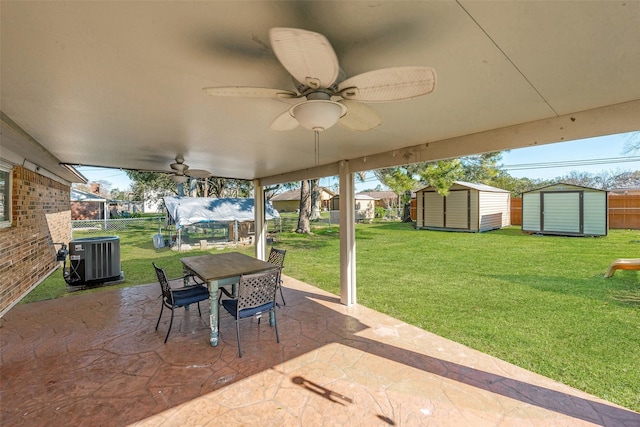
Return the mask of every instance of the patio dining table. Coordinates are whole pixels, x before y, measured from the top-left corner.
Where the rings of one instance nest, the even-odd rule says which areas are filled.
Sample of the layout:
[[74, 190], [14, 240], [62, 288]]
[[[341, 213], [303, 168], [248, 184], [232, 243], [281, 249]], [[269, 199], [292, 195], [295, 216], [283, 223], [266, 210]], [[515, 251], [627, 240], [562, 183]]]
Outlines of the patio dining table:
[[237, 295], [237, 286], [241, 275], [256, 273], [276, 268], [273, 264], [238, 252], [229, 252], [225, 253], [212, 254], [188, 257], [181, 258], [185, 273], [192, 273], [207, 283], [210, 295], [209, 297], [210, 305], [210, 343], [213, 347], [218, 345], [219, 329], [218, 325], [219, 321], [218, 292], [220, 287], [229, 286], [233, 286], [233, 295]]

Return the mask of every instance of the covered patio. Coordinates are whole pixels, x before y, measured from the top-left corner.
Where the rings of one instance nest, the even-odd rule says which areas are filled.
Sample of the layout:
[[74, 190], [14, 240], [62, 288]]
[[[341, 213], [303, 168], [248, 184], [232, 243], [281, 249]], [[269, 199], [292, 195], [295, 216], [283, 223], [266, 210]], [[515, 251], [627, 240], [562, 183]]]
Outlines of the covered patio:
[[[55, 205], [54, 212], [9, 211], [0, 238], [19, 246], [16, 257], [0, 263], [2, 302], [1, 424], [60, 425], [194, 424], [353, 425], [391, 424], [498, 425], [640, 425], [639, 415], [357, 305], [354, 176], [368, 170], [638, 130], [640, 111], [638, 2], [481, 2], [460, 0], [400, 2], [384, 1], [332, 2], [242, 1], [180, 2], [1, 2], [0, 173], [15, 193], [5, 197], [25, 206]], [[237, 358], [232, 319], [221, 317], [222, 345], [212, 349], [207, 340], [207, 320], [184, 312], [166, 346], [153, 328], [159, 304], [157, 284], [12, 307], [54, 268], [55, 250], [52, 243], [64, 239], [67, 193], [71, 184], [85, 181], [72, 167], [82, 165], [172, 173], [179, 158], [205, 176], [251, 180], [255, 190], [256, 257], [265, 259], [264, 187], [327, 176], [340, 177], [340, 298], [287, 278], [287, 306], [278, 311], [283, 343], [277, 345], [268, 325], [247, 327], [245, 357]], [[434, 67], [438, 86], [430, 95], [381, 104], [370, 98], [344, 105], [347, 119], [376, 118], [363, 133], [351, 121], [325, 129], [319, 137], [285, 115], [294, 106], [321, 99], [332, 87], [373, 70], [403, 67]], [[297, 51], [282, 63], [269, 35], [275, 27], [316, 32], [311, 48]], [[223, 91], [240, 86], [247, 97], [210, 96], [205, 87]], [[309, 59], [310, 69], [293, 67], [299, 57]], [[328, 67], [336, 74], [317, 88]], [[340, 94], [357, 98], [357, 90], [347, 86]], [[301, 91], [291, 77], [309, 84]], [[282, 131], [282, 117], [292, 129]], [[33, 252], [34, 240], [41, 248], [31, 259]], [[30, 267], [41, 264], [36, 275]]]
[[218, 347], [209, 346], [207, 316], [199, 318], [194, 306], [190, 311], [179, 310], [168, 344], [162, 344], [169, 318], [165, 315], [157, 332], [154, 327], [160, 306], [158, 283], [17, 306], [3, 318], [1, 338], [1, 425], [151, 425], [350, 425], [474, 425], [580, 426], [584, 425], [639, 426], [640, 414], [636, 413], [361, 306], [344, 306], [336, 296], [285, 276], [286, 305], [277, 310], [281, 344], [276, 343], [274, 331], [266, 322], [247, 321], [242, 325], [244, 357], [238, 358], [233, 318], [221, 315], [221, 341]]

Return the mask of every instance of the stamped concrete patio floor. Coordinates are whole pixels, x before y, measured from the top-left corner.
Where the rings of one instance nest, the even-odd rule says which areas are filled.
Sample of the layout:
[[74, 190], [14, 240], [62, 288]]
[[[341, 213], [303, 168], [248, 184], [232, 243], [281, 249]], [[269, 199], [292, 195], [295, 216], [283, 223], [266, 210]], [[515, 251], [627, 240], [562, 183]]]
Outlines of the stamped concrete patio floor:
[[234, 320], [225, 312], [221, 316], [221, 340], [217, 348], [209, 345], [207, 302], [202, 304], [203, 316], [198, 318], [197, 308], [178, 311], [168, 343], [163, 343], [170, 316], [165, 312], [158, 331], [153, 330], [160, 307], [159, 284], [114, 290], [16, 306], [6, 314], [1, 326], [1, 425], [184, 426], [206, 425], [341, 426], [403, 425], [474, 426], [575, 426], [583, 425], [640, 426], [640, 414], [631, 411], [361, 306], [341, 306], [337, 297], [290, 278], [285, 278], [285, 297], [288, 304], [277, 311], [281, 343], [276, 343], [274, 330], [267, 321], [246, 320], [240, 324], [244, 355], [238, 358]]

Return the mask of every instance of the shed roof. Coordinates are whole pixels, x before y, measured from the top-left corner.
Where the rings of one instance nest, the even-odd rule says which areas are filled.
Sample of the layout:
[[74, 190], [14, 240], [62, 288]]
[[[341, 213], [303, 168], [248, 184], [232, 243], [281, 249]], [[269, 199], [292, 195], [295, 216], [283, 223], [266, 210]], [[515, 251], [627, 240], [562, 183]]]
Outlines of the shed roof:
[[538, 188], [523, 192], [522, 194], [538, 191], [555, 187], [559, 187], [557, 188], [560, 189], [563, 187], [567, 187], [590, 190], [597, 191], [607, 192], [607, 190], [599, 189], [591, 187], [584, 186], [573, 184], [568, 183], [564, 183], [560, 182], [562, 183], [557, 183], [544, 186]]

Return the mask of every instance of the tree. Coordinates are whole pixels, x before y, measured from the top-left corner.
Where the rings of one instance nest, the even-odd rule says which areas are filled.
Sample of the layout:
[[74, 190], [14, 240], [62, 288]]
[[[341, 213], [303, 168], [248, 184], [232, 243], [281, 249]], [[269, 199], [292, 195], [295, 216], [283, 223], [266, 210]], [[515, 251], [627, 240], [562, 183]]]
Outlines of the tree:
[[311, 234], [310, 223], [309, 221], [311, 212], [311, 205], [310, 182], [309, 180], [304, 180], [301, 182], [300, 205], [299, 212], [298, 225], [295, 231], [297, 233], [302, 233]]
[[421, 169], [427, 164], [419, 163], [402, 166], [378, 169], [373, 171], [377, 179], [400, 197], [400, 202], [403, 208], [402, 222], [410, 222], [411, 191], [415, 189], [419, 182], [417, 181], [416, 176]]
[[434, 187], [438, 193], [444, 196], [448, 196], [450, 188], [456, 180], [460, 180], [464, 175], [463, 163], [458, 159], [450, 159], [448, 160], [441, 160], [427, 165], [420, 173], [420, 175], [423, 181], [430, 186]]
[[585, 172], [571, 171], [569, 174], [555, 178], [552, 182], [561, 182], [581, 186], [603, 189], [639, 187], [640, 185], [640, 171], [604, 171], [597, 174]]
[[502, 159], [502, 152], [491, 152], [478, 155], [467, 156], [460, 159], [463, 170], [462, 180], [467, 182], [478, 183], [489, 185], [494, 185], [495, 180], [501, 171], [501, 170], [497, 163]]
[[124, 191], [117, 188], [111, 191], [111, 198], [115, 200], [128, 200], [130, 191]]
[[138, 201], [142, 201], [146, 200], [151, 202], [160, 203], [161, 198], [168, 195], [178, 195], [178, 188], [169, 175], [162, 173], [152, 172], [126, 171], [128, 177], [133, 181], [132, 186], [133, 200]]
[[636, 131], [631, 133], [626, 136], [624, 152], [622, 153], [625, 154], [640, 153], [640, 131]]
[[[320, 219], [320, 179], [310, 179], [309, 182], [309, 190], [311, 198], [311, 211], [309, 214], [309, 221], [316, 221]], [[302, 210], [299, 211], [302, 212]]]
[[493, 185], [498, 188], [510, 191], [512, 197], [516, 197], [527, 191], [542, 187], [548, 184], [549, 182], [539, 179], [521, 178], [517, 178], [510, 175], [505, 171], [501, 171], [494, 179]]
[[198, 180], [198, 186], [201, 190], [201, 194], [205, 197], [223, 197], [228, 184], [228, 180], [223, 178], [211, 177], [202, 180]]

